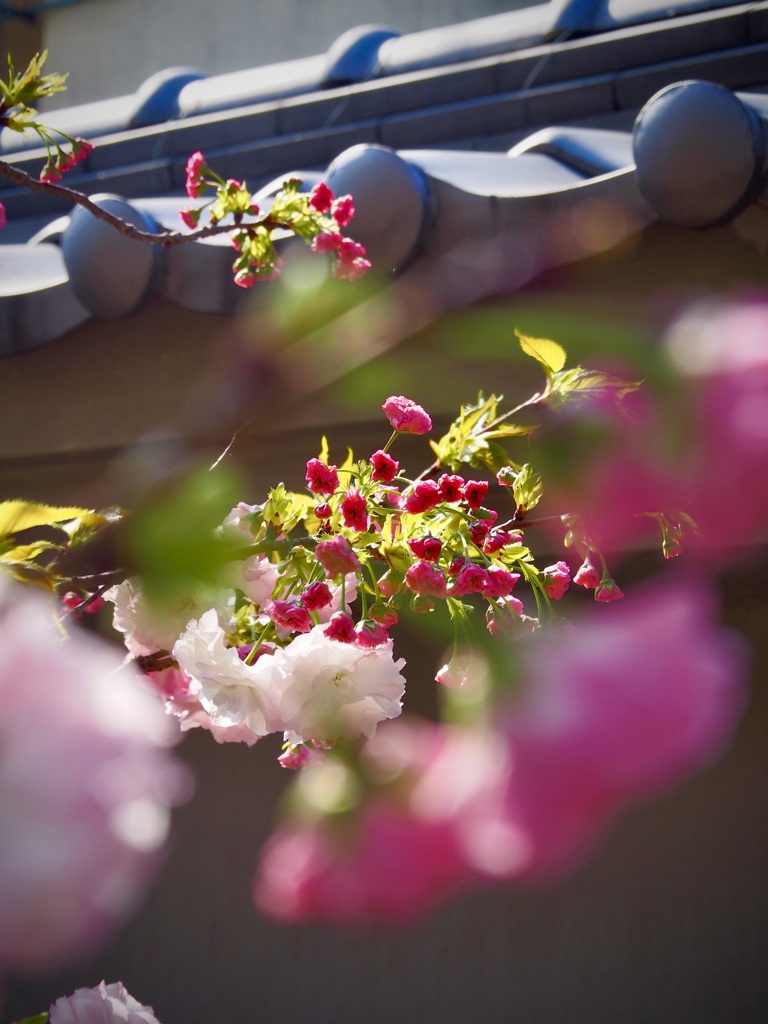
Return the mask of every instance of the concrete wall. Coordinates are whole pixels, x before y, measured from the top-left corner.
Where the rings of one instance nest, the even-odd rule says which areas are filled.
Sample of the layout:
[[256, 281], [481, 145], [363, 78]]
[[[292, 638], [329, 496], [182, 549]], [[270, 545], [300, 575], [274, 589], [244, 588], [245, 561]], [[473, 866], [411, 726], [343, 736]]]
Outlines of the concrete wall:
[[344, 30], [367, 23], [383, 23], [405, 32], [464, 21], [528, 5], [524, 0], [311, 0], [217, 0], [216, 4], [205, 0], [89, 0], [83, 4], [58, 10], [45, 16], [43, 39], [50, 52], [50, 68], [70, 71], [70, 87], [64, 98], [55, 101], [58, 106], [106, 98], [132, 92], [153, 72], [176, 65], [190, 65], [210, 73], [220, 73], [323, 52]]

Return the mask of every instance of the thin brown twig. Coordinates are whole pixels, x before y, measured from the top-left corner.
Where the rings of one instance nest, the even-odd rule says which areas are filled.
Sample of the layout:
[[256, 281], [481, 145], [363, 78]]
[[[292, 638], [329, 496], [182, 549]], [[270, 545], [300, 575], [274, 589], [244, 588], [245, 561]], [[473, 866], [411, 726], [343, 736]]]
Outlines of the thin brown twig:
[[107, 223], [124, 236], [146, 243], [157, 244], [166, 248], [251, 227], [262, 226], [269, 230], [285, 226], [267, 215], [257, 221], [232, 225], [214, 224], [187, 233], [170, 231], [152, 232], [140, 229], [103, 209], [84, 194], [74, 189], [55, 183], [41, 181], [24, 171], [0, 160], [0, 174], [19, 186], [63, 199], [71, 204], [83, 207], [95, 217]]

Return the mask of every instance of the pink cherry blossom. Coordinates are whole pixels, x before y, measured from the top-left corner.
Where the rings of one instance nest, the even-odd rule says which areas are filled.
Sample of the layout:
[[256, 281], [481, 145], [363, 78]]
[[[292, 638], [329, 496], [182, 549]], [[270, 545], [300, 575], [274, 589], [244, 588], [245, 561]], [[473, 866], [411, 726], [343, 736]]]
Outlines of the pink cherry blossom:
[[353, 281], [364, 275], [371, 267], [370, 261], [365, 258], [366, 250], [363, 246], [351, 239], [343, 237], [336, 251], [337, 261], [332, 272], [335, 278]]
[[417, 595], [430, 597], [445, 598], [447, 583], [445, 576], [439, 569], [425, 561], [417, 561], [407, 571], [405, 577], [405, 585]]
[[46, 183], [55, 183], [61, 180], [62, 176], [62, 171], [58, 164], [49, 158], [39, 175], [39, 181]]
[[490, 606], [486, 613], [486, 626], [489, 633], [493, 636], [501, 635], [514, 627], [519, 622], [525, 608], [521, 600], [508, 595]]
[[186, 167], [186, 179], [185, 186], [188, 197], [194, 199], [199, 197], [205, 189], [206, 186], [201, 177], [207, 170], [204, 157], [201, 151], [197, 151], [189, 157]]
[[588, 589], [593, 589], [599, 586], [601, 577], [600, 573], [594, 565], [588, 555], [572, 579], [574, 583]]
[[202, 210], [193, 207], [181, 210], [179, 213], [180, 218], [184, 224], [186, 226], [192, 230], [195, 230], [198, 226]]
[[470, 536], [475, 544], [479, 547], [483, 547], [491, 526], [490, 522], [483, 520], [478, 520], [469, 524], [468, 531]]
[[442, 498], [438, 484], [432, 480], [424, 480], [417, 483], [406, 496], [403, 502], [403, 509], [410, 513], [421, 513], [429, 510], [437, 505]]
[[353, 487], [347, 492], [340, 505], [340, 509], [345, 526], [359, 532], [365, 532], [369, 527], [369, 522], [366, 499]]
[[543, 569], [542, 572], [543, 577], [542, 582], [544, 588], [549, 597], [553, 600], [560, 600], [564, 595], [569, 587], [570, 579], [570, 568], [563, 560], [558, 562]]
[[[147, 678], [151, 685], [163, 699], [166, 712], [177, 720], [181, 733], [197, 728], [201, 728], [209, 732], [216, 742], [222, 744], [234, 742], [241, 742], [252, 747], [264, 734], [255, 732], [244, 723], [220, 725], [216, 725], [195, 694], [200, 692], [198, 686], [179, 666], [172, 666], [162, 670], [147, 672]], [[269, 654], [271, 645], [263, 644], [264, 652]], [[237, 647], [238, 656], [244, 660], [242, 649]]]
[[511, 572], [495, 565], [491, 565], [484, 571], [488, 580], [480, 583], [480, 592], [488, 599], [493, 600], [507, 598], [511, 593], [516, 583], [520, 578], [520, 574]]
[[437, 538], [430, 535], [412, 539], [408, 541], [408, 545], [414, 555], [427, 562], [435, 562], [439, 556], [442, 549], [442, 542]]
[[333, 202], [330, 213], [338, 225], [343, 228], [347, 226], [353, 218], [355, 214], [355, 209], [352, 195], [347, 194], [338, 198]]
[[387, 624], [377, 619], [369, 618], [359, 622], [355, 628], [354, 644], [361, 649], [368, 649], [378, 647], [383, 644], [390, 642]]
[[301, 603], [307, 610], [311, 611], [326, 607], [332, 602], [333, 596], [327, 584], [322, 581], [314, 581], [305, 588], [300, 597]]
[[348, 613], [342, 612], [334, 612], [330, 618], [324, 630], [324, 635], [331, 639], [347, 643], [352, 643], [356, 639], [355, 624], [353, 619]]
[[382, 450], [378, 450], [371, 455], [369, 461], [373, 469], [372, 479], [381, 482], [390, 482], [397, 476], [400, 467], [400, 463], [387, 453]]
[[7, 218], [6, 211], [4, 205], [0, 202], [0, 230], [7, 224]]
[[277, 567], [261, 554], [250, 555], [243, 563], [237, 563], [240, 578], [234, 581], [237, 587], [257, 606], [262, 607], [270, 601], [279, 576]]
[[234, 283], [239, 287], [246, 289], [254, 287], [257, 282], [257, 277], [251, 268], [242, 268], [235, 273], [234, 278]]
[[358, 824], [358, 838], [356, 844], [335, 835], [332, 830], [297, 822], [278, 827], [263, 850], [254, 886], [254, 902], [263, 913], [287, 924], [315, 920], [352, 924], [367, 921], [390, 925], [406, 925], [418, 917], [449, 889], [454, 888], [466, 873], [449, 824], [422, 820], [384, 802], [367, 808]]
[[311, 491], [328, 496], [332, 495], [339, 488], [339, 479], [336, 465], [327, 465], [317, 458], [313, 458], [307, 462], [305, 479]]
[[470, 508], [479, 509], [489, 490], [489, 485], [488, 481], [469, 480], [465, 484], [462, 491], [462, 498], [466, 501]]
[[325, 756], [323, 751], [317, 747], [313, 745], [305, 743], [290, 744], [277, 759], [278, 763], [284, 768], [295, 771], [305, 767], [309, 764], [320, 760]]
[[462, 497], [465, 481], [463, 477], [459, 475], [454, 475], [444, 474], [439, 477], [438, 484], [442, 500], [451, 503], [458, 502]]
[[308, 203], [310, 208], [317, 213], [326, 213], [330, 211], [334, 198], [333, 191], [323, 182], [318, 182], [312, 189], [309, 195]]
[[74, 627], [66, 641], [55, 624], [54, 606], [37, 593], [3, 584], [0, 593], [0, 937], [0, 962], [6, 970], [39, 971], [63, 965], [98, 946], [112, 927], [126, 919], [141, 896], [166, 839], [170, 805], [188, 796], [189, 780], [184, 770], [171, 759], [168, 749], [179, 735], [142, 678], [112, 647]]
[[288, 599], [277, 599], [269, 604], [267, 611], [275, 625], [290, 632], [295, 631], [305, 633], [312, 628], [313, 622], [308, 610], [298, 600]]
[[318, 253], [331, 253], [337, 250], [342, 240], [342, 236], [339, 232], [333, 231], [328, 232], [326, 231], [315, 236], [310, 244], [311, 251]]
[[487, 571], [482, 567], [471, 562], [466, 562], [458, 573], [454, 582], [448, 590], [448, 597], [459, 597], [474, 593], [489, 593], [494, 589], [494, 585]]
[[404, 396], [390, 396], [384, 403], [382, 408], [394, 429], [400, 432], [420, 435], [429, 432], [432, 428], [432, 420], [422, 407]]
[[94, 989], [79, 988], [71, 996], [59, 998], [49, 1009], [49, 1024], [114, 1024], [159, 1024], [152, 1008], [141, 1004], [129, 994], [121, 982], [106, 985], [103, 981]]
[[356, 573], [362, 570], [361, 564], [350, 543], [345, 537], [339, 535], [329, 540], [318, 542], [316, 546], [316, 557], [326, 572], [329, 578], [333, 578], [349, 573]]
[[607, 603], [623, 599], [624, 595], [614, 581], [610, 579], [603, 578], [596, 588], [594, 597], [597, 602]]

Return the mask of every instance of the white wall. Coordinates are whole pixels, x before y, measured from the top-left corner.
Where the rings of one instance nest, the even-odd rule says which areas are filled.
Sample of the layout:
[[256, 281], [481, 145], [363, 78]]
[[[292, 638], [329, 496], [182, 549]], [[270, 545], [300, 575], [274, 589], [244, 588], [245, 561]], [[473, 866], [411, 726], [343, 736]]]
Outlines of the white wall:
[[70, 72], [68, 91], [50, 105], [67, 105], [131, 93], [153, 72], [177, 65], [193, 66], [209, 73], [220, 73], [322, 52], [347, 28], [368, 23], [386, 24], [405, 32], [463, 21], [530, 5], [533, 0], [91, 0], [80, 5], [60, 9], [45, 16], [44, 44], [49, 50], [49, 69]]

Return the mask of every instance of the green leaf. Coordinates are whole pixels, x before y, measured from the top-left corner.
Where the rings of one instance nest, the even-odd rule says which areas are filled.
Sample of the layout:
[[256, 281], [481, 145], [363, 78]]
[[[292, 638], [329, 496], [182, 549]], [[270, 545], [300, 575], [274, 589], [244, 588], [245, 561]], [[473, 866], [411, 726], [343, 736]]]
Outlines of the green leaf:
[[243, 537], [236, 532], [217, 529], [240, 498], [241, 482], [233, 473], [219, 466], [215, 471], [197, 467], [171, 483], [163, 493], [127, 520], [128, 562], [136, 565], [147, 596], [159, 606], [172, 607], [205, 586], [218, 584], [223, 566], [242, 555]]
[[619, 401], [642, 386], [642, 381], [629, 381], [601, 371], [587, 370], [581, 367], [556, 372], [550, 380], [549, 397], [561, 402], [573, 398], [586, 397], [603, 392], [612, 392]]
[[542, 494], [542, 480], [540, 475], [534, 472], [531, 465], [526, 463], [519, 472], [512, 489], [517, 508], [518, 515], [522, 517], [539, 502]]
[[330, 452], [327, 438], [324, 434], [321, 441], [321, 449], [318, 457], [320, 461], [327, 465], [329, 464]]
[[281, 483], [270, 491], [268, 499], [264, 506], [263, 513], [263, 518], [265, 522], [271, 525], [281, 533], [288, 534], [314, 507], [316, 498], [286, 490], [285, 486]]
[[518, 338], [523, 352], [535, 359], [543, 366], [549, 378], [562, 369], [566, 361], [566, 352], [559, 344], [549, 339], [533, 338], [525, 335], [516, 330], [515, 332]]
[[462, 406], [459, 417], [451, 425], [447, 433], [436, 442], [430, 440], [430, 445], [439, 463], [455, 471], [463, 464], [478, 466], [482, 464], [488, 448], [487, 438], [500, 428], [491, 426], [497, 417], [497, 408], [500, 398], [492, 394], [486, 401], [480, 393], [477, 403], [471, 406]]
[[524, 436], [530, 435], [536, 431], [538, 427], [531, 425], [504, 424], [484, 433], [484, 437], [488, 439], [501, 437]]
[[[4, 564], [10, 564], [14, 563], [23, 564], [29, 564], [43, 552], [52, 550], [61, 551], [61, 546], [45, 540], [31, 544], [23, 545], [16, 545], [7, 551], [0, 554], [0, 561]], [[35, 568], [41, 568], [37, 565]]]
[[446, 603], [451, 619], [455, 621], [467, 621], [474, 610], [472, 605], [464, 603], [455, 598], [446, 598]]
[[14, 1024], [47, 1024], [50, 1015], [46, 1012], [43, 1012], [34, 1016], [25, 1018], [23, 1019], [12, 1023]]
[[43, 526], [58, 526], [63, 529], [61, 524], [80, 517], [94, 514], [90, 510], [78, 507], [55, 507], [21, 500], [0, 501], [0, 537], [5, 537], [31, 528]]

